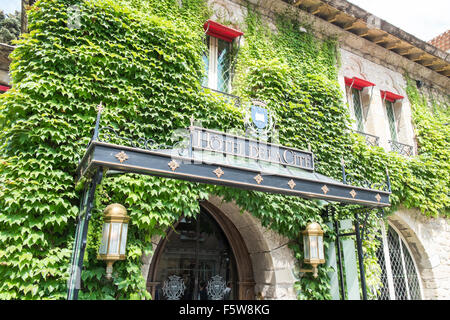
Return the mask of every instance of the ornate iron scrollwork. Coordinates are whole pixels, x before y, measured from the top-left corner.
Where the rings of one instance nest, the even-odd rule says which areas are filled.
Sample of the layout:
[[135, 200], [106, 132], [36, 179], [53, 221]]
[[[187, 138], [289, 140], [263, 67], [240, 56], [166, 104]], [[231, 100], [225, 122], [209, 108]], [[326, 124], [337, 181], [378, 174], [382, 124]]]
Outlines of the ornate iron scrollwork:
[[110, 127], [103, 127], [98, 130], [98, 141], [103, 142], [117, 144], [124, 144], [131, 147], [138, 148], [148, 150], [162, 150], [173, 149], [180, 146], [180, 155], [188, 152], [185, 146], [182, 141], [172, 146], [164, 144], [160, 144], [156, 143], [153, 139], [148, 139], [140, 137], [136, 140], [126, 137], [120, 136], [118, 132], [114, 128]]
[[375, 183], [368, 180], [364, 180], [356, 179], [354, 175], [347, 173], [345, 173], [345, 178], [346, 184], [348, 184], [366, 188], [368, 189], [384, 191], [389, 191], [389, 187], [388, 187], [387, 183]]
[[184, 293], [186, 287], [182, 278], [178, 276], [174, 275], [168, 277], [168, 280], [165, 280], [162, 289], [163, 293], [169, 301], [170, 300], [180, 300], [180, 299]]
[[393, 141], [389, 140], [389, 143], [391, 147], [391, 151], [392, 151], [404, 156], [411, 157], [414, 155], [414, 147], [410, 145], [404, 144], [397, 141]]
[[379, 146], [379, 138], [380, 137], [363, 132], [355, 130], [354, 132], [355, 132], [360, 135], [364, 137], [365, 139], [366, 144], [371, 147], [374, 147]]
[[225, 292], [226, 285], [225, 281], [220, 275], [216, 275], [211, 278], [208, 282], [207, 287], [207, 291], [208, 295], [211, 300], [223, 300]]

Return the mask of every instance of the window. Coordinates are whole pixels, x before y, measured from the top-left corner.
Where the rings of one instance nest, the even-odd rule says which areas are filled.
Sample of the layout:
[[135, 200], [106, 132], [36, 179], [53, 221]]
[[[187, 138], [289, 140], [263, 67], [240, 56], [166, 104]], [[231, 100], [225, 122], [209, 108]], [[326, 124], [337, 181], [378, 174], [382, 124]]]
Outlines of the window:
[[207, 51], [204, 53], [203, 58], [205, 69], [204, 77], [202, 81], [202, 85], [222, 92], [229, 93], [231, 88], [232, 54], [233, 43], [234, 39], [243, 35], [243, 33], [239, 31], [220, 24], [213, 21], [209, 20], [204, 24], [204, 28], [207, 35], [206, 39], [207, 43]]
[[[237, 266], [233, 251], [221, 227], [211, 215], [202, 208], [197, 218], [185, 217], [180, 220], [174, 231], [169, 233], [158, 261], [157, 271], [154, 283], [155, 287], [155, 292], [153, 296], [154, 300], [222, 300], [226, 298], [223, 290], [229, 282], [231, 286], [230, 299], [236, 299], [238, 295]], [[214, 289], [216, 285], [220, 290]]]
[[360, 92], [360, 91], [354, 88], [352, 88], [351, 93], [351, 98], [353, 110], [353, 113], [356, 120], [356, 130], [361, 132], [365, 132], [364, 131], [363, 112], [362, 107]]
[[208, 51], [203, 56], [203, 60], [205, 67], [205, 76], [202, 85], [210, 88], [216, 90], [228, 93], [230, 91], [231, 73], [231, 43], [211, 36], [207, 36], [207, 43]]
[[386, 99], [385, 103], [388, 121], [391, 138], [392, 141], [398, 141], [397, 128], [395, 116], [395, 114], [392, 102], [387, 100]]
[[362, 100], [361, 93], [363, 89], [367, 87], [372, 87], [376, 85], [366, 80], [355, 77], [351, 78], [345, 77], [344, 79], [347, 87], [349, 87], [349, 104], [351, 107], [351, 111], [353, 116], [356, 121], [355, 128], [353, 128], [361, 133], [365, 133], [364, 122], [364, 116]]
[[395, 112], [393, 103], [404, 98], [403, 96], [394, 93], [389, 91], [380, 90], [382, 99], [386, 102], [385, 103], [388, 121], [391, 138], [392, 141], [397, 142], [398, 140], [398, 128], [397, 126]]
[[422, 291], [416, 265], [405, 241], [396, 230], [396, 229], [389, 225], [387, 232], [383, 232], [383, 237], [381, 240], [381, 245], [377, 252], [378, 261], [381, 268], [381, 284], [377, 291], [377, 296], [379, 300], [418, 300], [422, 299]]

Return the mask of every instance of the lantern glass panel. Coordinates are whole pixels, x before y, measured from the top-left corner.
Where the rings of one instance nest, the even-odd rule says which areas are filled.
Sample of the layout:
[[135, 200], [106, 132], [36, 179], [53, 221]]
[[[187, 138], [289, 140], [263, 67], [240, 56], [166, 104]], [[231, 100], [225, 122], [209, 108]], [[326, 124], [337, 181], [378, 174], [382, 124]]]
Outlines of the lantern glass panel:
[[99, 254], [107, 254], [108, 242], [109, 233], [110, 229], [110, 223], [104, 223], [103, 228], [101, 245], [99, 249]]
[[323, 237], [322, 236], [318, 236], [318, 247], [319, 259], [324, 259]]
[[308, 259], [310, 258], [309, 251], [309, 237], [306, 235], [303, 236], [304, 246], [304, 259]]
[[318, 249], [317, 240], [317, 236], [310, 236], [310, 251], [311, 259], [317, 259], [318, 257]]
[[122, 226], [121, 240], [120, 245], [120, 250], [119, 254], [124, 255], [125, 253], [127, 238], [127, 234], [128, 224], [126, 223], [125, 222]]
[[119, 244], [120, 236], [121, 224], [123, 223], [112, 223], [111, 229], [110, 238], [109, 254], [118, 254], [119, 252]]

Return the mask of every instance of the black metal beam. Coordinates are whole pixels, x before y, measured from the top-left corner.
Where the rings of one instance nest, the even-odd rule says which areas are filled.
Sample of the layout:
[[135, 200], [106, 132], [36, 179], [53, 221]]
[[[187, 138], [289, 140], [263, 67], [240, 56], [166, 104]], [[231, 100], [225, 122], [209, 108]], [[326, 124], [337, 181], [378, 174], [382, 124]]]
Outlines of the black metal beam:
[[262, 172], [258, 169], [253, 169], [231, 165], [200, 162], [188, 157], [183, 157], [171, 154], [170, 150], [162, 150], [156, 151], [117, 145], [103, 142], [93, 141], [90, 145], [86, 153], [77, 169], [78, 179], [84, 176], [92, 175], [96, 168], [101, 167], [126, 172], [144, 174], [211, 184], [228, 186], [245, 189], [296, 196], [309, 199], [319, 199], [344, 203], [356, 204], [373, 207], [383, 207], [390, 206], [389, 199], [390, 192], [348, 185], [326, 179], [322, 180]]

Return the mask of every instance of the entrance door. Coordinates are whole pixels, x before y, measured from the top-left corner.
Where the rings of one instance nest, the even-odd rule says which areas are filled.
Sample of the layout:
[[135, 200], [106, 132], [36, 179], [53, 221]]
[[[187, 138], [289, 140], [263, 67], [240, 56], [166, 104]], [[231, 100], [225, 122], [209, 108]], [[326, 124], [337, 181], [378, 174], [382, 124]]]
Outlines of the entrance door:
[[156, 271], [154, 296], [154, 300], [214, 300], [237, 299], [237, 275], [235, 258], [225, 235], [215, 220], [202, 207], [199, 215], [195, 218], [182, 218], [173, 232], [169, 234], [159, 260]]

